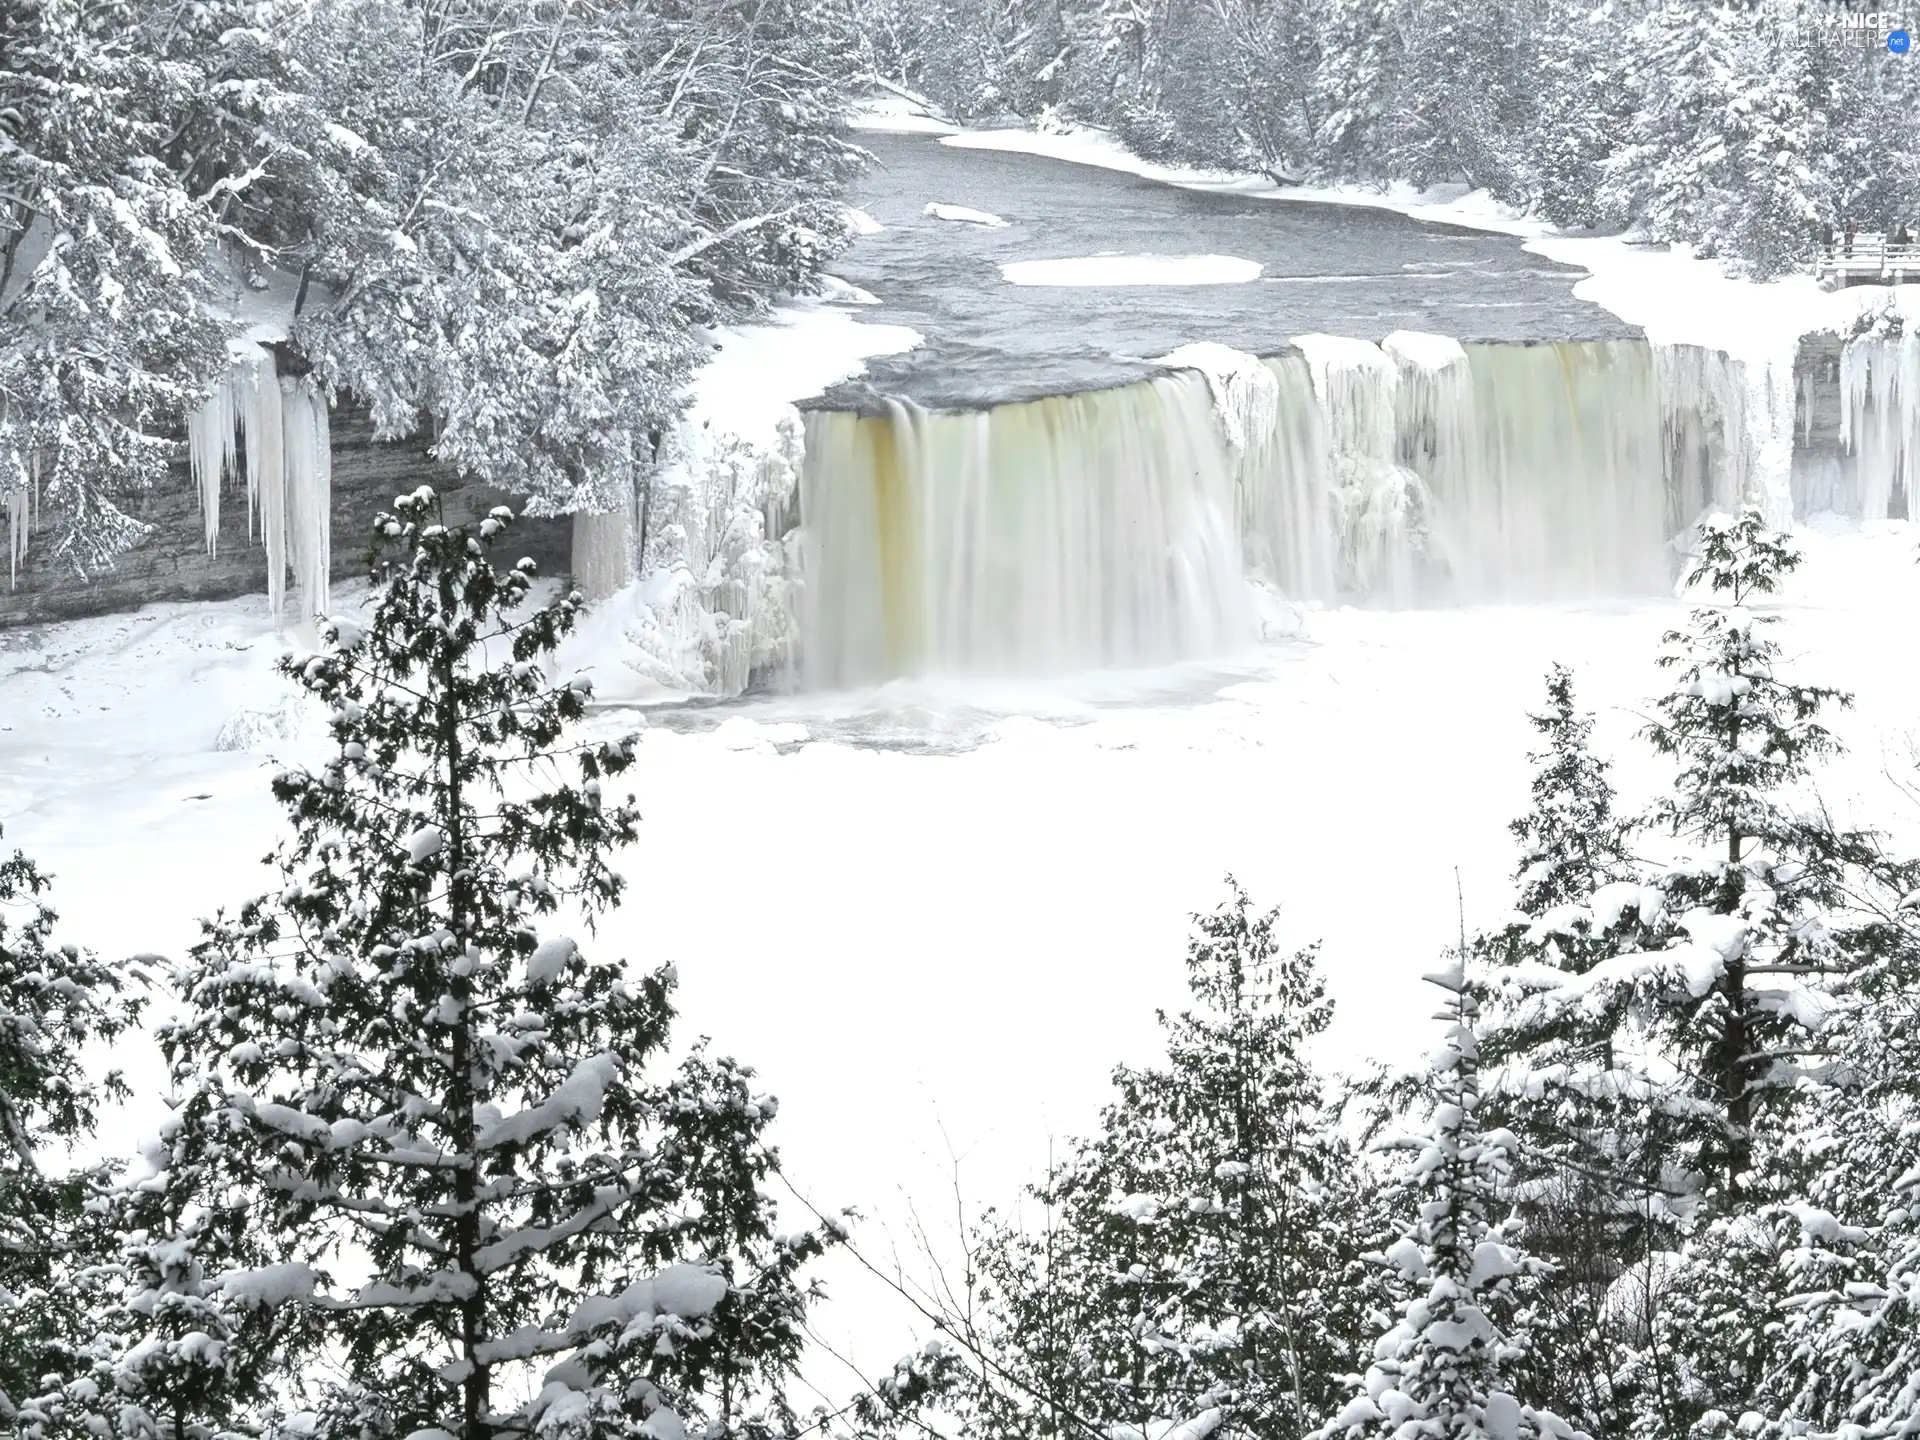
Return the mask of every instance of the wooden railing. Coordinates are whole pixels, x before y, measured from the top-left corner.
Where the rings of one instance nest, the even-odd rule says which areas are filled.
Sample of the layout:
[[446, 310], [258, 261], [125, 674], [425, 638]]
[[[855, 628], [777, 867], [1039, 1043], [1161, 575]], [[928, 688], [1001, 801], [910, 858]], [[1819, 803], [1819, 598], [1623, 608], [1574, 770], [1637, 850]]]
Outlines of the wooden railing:
[[1840, 284], [1920, 281], [1920, 244], [1895, 245], [1879, 234], [1857, 234], [1851, 242], [1837, 241], [1816, 260], [1814, 270], [1816, 276], [1833, 276]]

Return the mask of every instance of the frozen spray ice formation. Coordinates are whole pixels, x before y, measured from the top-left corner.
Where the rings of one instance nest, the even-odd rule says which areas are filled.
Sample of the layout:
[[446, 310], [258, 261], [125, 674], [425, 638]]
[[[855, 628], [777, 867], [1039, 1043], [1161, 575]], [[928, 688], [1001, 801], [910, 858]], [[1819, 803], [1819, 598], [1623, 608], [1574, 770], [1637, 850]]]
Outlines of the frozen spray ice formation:
[[250, 535], [256, 527], [266, 549], [270, 607], [277, 621], [285, 615], [289, 577], [306, 617], [326, 612], [331, 554], [331, 445], [327, 399], [308, 379], [277, 375], [272, 353], [263, 346], [244, 345], [202, 406], [187, 418], [189, 466], [199, 495], [209, 555], [217, 544], [223, 483], [244, 469]]

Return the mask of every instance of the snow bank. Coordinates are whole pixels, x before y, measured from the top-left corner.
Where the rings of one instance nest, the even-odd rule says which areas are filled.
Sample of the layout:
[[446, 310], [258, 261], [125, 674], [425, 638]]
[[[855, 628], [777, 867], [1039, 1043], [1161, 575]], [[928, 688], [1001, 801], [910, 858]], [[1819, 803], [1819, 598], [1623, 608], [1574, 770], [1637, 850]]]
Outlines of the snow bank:
[[1114, 287], [1121, 286], [1174, 286], [1248, 283], [1258, 279], [1263, 268], [1259, 263], [1236, 257], [1209, 254], [1181, 256], [1139, 255], [1107, 255], [1002, 263], [1001, 274], [1008, 283], [1020, 286]]
[[972, 224], [988, 228], [1007, 228], [1009, 222], [997, 215], [973, 208], [930, 201], [923, 213], [930, 217], [947, 221]]
[[903, 96], [888, 95], [868, 100], [855, 107], [846, 122], [850, 128], [858, 131], [949, 135], [958, 133], [958, 127], [933, 115], [925, 105]]

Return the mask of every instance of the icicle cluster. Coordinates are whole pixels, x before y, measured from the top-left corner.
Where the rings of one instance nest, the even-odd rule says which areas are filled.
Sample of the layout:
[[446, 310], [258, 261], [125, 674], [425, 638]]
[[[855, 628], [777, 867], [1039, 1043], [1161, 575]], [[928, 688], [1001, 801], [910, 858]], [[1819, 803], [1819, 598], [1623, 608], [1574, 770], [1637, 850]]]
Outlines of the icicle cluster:
[[1840, 372], [1841, 396], [1840, 443], [1855, 459], [1861, 516], [1868, 519], [1885, 519], [1892, 513], [1895, 494], [1902, 497], [1908, 515], [1914, 514], [1915, 485], [1920, 482], [1920, 333], [1889, 336], [1870, 334], [1849, 340], [1842, 350]]
[[267, 550], [269, 603], [277, 623], [285, 614], [289, 578], [307, 616], [326, 612], [331, 554], [331, 452], [328, 408], [324, 396], [309, 379], [277, 375], [271, 352], [260, 349], [239, 357], [202, 406], [188, 418], [189, 463], [201, 506], [209, 555], [217, 549], [222, 483], [244, 472], [250, 536], [258, 532]]
[[40, 488], [37, 456], [29, 464], [24, 475], [18, 477], [6, 492], [9, 538], [9, 567], [10, 585], [17, 584], [19, 571], [27, 556], [31, 534], [38, 522]]

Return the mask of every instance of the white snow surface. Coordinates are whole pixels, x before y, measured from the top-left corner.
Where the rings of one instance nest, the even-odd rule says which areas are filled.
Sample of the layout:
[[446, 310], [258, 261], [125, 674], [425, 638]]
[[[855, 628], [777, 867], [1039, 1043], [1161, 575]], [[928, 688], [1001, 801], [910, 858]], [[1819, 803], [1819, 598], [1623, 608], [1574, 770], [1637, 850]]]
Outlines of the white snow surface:
[[850, 129], [880, 132], [936, 134], [945, 135], [957, 133], [959, 128], [951, 122], [935, 116], [926, 105], [904, 96], [888, 95], [863, 102], [852, 111], [847, 122]]
[[1257, 262], [1237, 257], [1217, 255], [1141, 255], [1103, 254], [1090, 256], [1008, 262], [999, 266], [1006, 282], [1019, 286], [1091, 287], [1215, 285], [1248, 283], [1258, 279], [1263, 267]]
[[1004, 218], [986, 211], [962, 206], [929, 201], [923, 212], [929, 217], [952, 222], [973, 224], [987, 228], [1008, 228], [1009, 223]]
[[1432, 333], [1401, 330], [1393, 332], [1382, 341], [1380, 348], [1396, 360], [1419, 369], [1436, 373], [1452, 365], [1466, 363], [1466, 352], [1457, 339]]
[[[1154, 1007], [1180, 1007], [1189, 912], [1217, 906], [1230, 868], [1262, 905], [1280, 903], [1283, 944], [1324, 938], [1323, 965], [1338, 1011], [1321, 1053], [1330, 1065], [1419, 1056], [1432, 1041], [1432, 990], [1418, 981], [1455, 933], [1455, 867], [1472, 924], [1502, 920], [1511, 908], [1509, 819], [1526, 806], [1528, 725], [1550, 662], [1566, 661], [1631, 810], [1671, 772], [1632, 737], [1666, 680], [1653, 661], [1677, 603], [1309, 613], [1304, 635], [1225, 662], [1036, 684], [889, 687], [651, 713], [597, 703], [590, 726], [611, 736], [644, 725], [630, 781], [646, 819], [627, 854], [628, 902], [595, 935], [595, 956], [679, 969], [680, 1045], [701, 1034], [753, 1064], [783, 1104], [775, 1133], [793, 1182], [824, 1210], [854, 1204], [872, 1217], [855, 1230], [868, 1250], [914, 1258], [904, 1207], [950, 1216], [955, 1171], [968, 1204], [1009, 1203], [1061, 1139], [1091, 1126], [1115, 1062], [1146, 1063], [1158, 1052]], [[25, 848], [54, 876], [59, 935], [117, 959], [145, 951], [180, 957], [198, 937], [196, 920], [277, 885], [260, 861], [285, 831], [268, 787], [277, 764], [326, 754], [325, 727], [309, 723], [235, 751], [216, 744], [235, 713], [277, 708], [290, 689], [270, 668], [283, 646], [259, 597], [0, 632], [0, 849]], [[1888, 827], [1898, 847], [1920, 847], [1920, 818], [1885, 777], [1911, 773], [1920, 670], [1886, 661], [1887, 617], [1920, 608], [1919, 524], [1800, 533], [1808, 558], [1778, 606], [1797, 676], [1854, 690], [1859, 703], [1831, 720], [1850, 752], [1821, 775], [1821, 792], [1842, 819]], [[834, 1262], [822, 1332], [866, 1359], [900, 1353], [912, 1326], [848, 1265]], [[137, 1038], [116, 1047], [136, 1097], [102, 1134], [103, 1149], [126, 1155], [163, 1114], [164, 1066]], [[590, 1114], [599, 1076], [584, 1074], [565, 1116]], [[1707, 975], [1721, 957], [1704, 943], [1694, 957]], [[1390, 903], [1379, 903], [1378, 874], [1396, 876]]]

